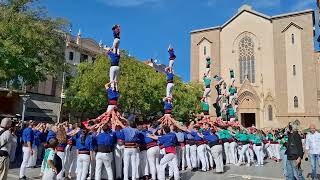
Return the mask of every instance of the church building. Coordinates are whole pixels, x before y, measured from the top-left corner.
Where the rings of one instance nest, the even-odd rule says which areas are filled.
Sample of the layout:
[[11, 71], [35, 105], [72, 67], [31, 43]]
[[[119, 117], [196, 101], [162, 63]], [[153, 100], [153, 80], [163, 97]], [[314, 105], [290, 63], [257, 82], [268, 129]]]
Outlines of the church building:
[[[238, 100], [239, 106], [237, 114], [242, 125], [247, 126], [255, 125], [260, 128], [283, 127], [291, 121], [299, 120], [303, 127], [307, 127], [311, 122], [320, 125], [320, 66], [319, 59], [320, 53], [315, 52], [314, 42], [315, 36], [315, 14], [314, 10], [307, 10], [285, 14], [270, 16], [261, 13], [254, 10], [248, 5], [243, 5], [234, 16], [222, 25], [203, 29], [195, 30], [191, 32], [191, 81], [197, 81], [201, 82], [206, 69], [206, 58], [210, 57], [212, 62], [211, 67], [211, 76], [220, 75], [226, 82], [229, 86], [230, 82], [229, 69], [233, 69], [235, 73]], [[212, 84], [212, 90], [209, 101], [212, 106], [218, 96]], [[211, 105], [210, 110], [210, 114], [215, 117], [215, 110]]]

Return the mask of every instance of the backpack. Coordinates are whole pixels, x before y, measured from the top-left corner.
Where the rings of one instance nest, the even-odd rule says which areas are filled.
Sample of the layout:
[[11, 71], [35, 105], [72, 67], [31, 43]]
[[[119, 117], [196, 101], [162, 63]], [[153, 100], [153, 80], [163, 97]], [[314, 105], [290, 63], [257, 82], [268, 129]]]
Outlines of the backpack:
[[56, 154], [54, 156], [53, 163], [57, 170], [57, 174], [59, 174], [62, 169], [62, 161], [60, 157]]

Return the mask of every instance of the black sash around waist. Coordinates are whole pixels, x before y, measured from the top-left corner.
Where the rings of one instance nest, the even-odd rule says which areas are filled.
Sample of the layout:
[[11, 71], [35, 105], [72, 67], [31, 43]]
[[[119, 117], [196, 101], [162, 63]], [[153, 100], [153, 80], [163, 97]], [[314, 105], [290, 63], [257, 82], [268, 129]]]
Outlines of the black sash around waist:
[[113, 152], [113, 146], [103, 145], [98, 145], [97, 148], [97, 152], [106, 153], [108, 153]]

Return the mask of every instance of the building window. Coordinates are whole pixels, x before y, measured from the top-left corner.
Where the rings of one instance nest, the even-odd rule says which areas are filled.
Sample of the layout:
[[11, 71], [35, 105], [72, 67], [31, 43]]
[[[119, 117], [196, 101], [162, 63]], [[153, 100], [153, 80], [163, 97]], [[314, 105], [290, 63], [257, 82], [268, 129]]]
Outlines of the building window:
[[69, 52], [69, 60], [72, 61], [73, 61], [74, 57], [74, 53], [73, 52]]
[[273, 120], [273, 110], [271, 105], [269, 105], [268, 108], [268, 120], [271, 121]]
[[250, 36], [246, 34], [240, 41], [239, 44], [239, 61], [240, 71], [239, 69], [240, 75], [240, 83], [244, 83], [242, 82], [244, 81], [246, 77], [251, 83], [255, 83], [255, 60], [254, 47], [254, 43], [251, 37], [248, 37]]
[[204, 55], [206, 55], [206, 46], [204, 46]]
[[93, 64], [96, 60], [96, 57], [92, 57], [92, 62]]
[[294, 108], [298, 108], [298, 97], [296, 95], [294, 98]]
[[291, 36], [292, 44], [296, 43], [295, 42], [295, 37], [293, 33]]
[[295, 77], [296, 73], [296, 67], [297, 66], [293, 65], [293, 74]]
[[86, 62], [88, 59], [88, 55], [84, 54], [81, 54], [80, 57], [80, 64], [82, 62]]

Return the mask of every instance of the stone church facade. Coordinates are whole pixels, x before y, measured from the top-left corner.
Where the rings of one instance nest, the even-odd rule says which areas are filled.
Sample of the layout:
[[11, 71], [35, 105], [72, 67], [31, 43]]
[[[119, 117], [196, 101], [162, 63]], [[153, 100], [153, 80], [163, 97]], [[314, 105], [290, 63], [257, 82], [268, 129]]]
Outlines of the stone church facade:
[[[319, 53], [315, 52], [314, 43], [315, 34], [314, 30], [315, 20], [314, 10], [308, 10], [273, 16], [268, 16], [253, 10], [250, 6], [244, 5], [239, 9], [238, 13], [224, 24], [220, 26], [203, 29], [195, 30], [191, 32], [191, 81], [201, 81], [205, 70], [206, 57], [210, 56], [212, 60], [211, 71], [211, 77], [217, 74], [223, 77], [229, 86], [230, 82], [229, 69], [233, 69], [235, 73], [239, 105], [238, 115], [240, 123], [246, 126], [253, 124], [258, 127], [283, 127], [289, 122], [297, 119], [301, 122], [303, 127], [306, 127], [312, 122], [320, 125], [320, 94]], [[215, 100], [217, 95], [213, 87], [209, 100], [211, 105]], [[211, 107], [210, 113], [215, 116], [213, 107]]]

